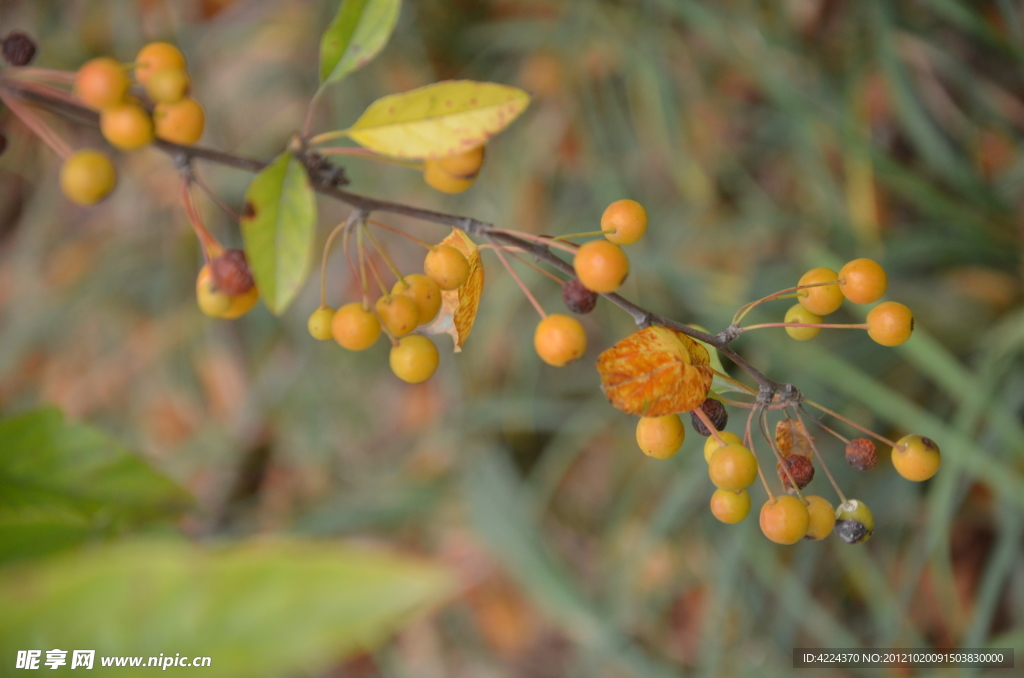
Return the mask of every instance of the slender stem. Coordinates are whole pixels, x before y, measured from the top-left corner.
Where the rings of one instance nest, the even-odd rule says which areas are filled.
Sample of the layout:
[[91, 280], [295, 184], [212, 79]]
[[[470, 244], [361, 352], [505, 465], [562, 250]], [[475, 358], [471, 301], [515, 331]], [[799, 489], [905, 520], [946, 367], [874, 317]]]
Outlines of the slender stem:
[[222, 247], [213, 235], [209, 232], [204, 223], [200, 211], [196, 205], [192, 189], [192, 180], [186, 176], [181, 179], [179, 194], [188, 219], [201, 245], [205, 262], [209, 263], [210, 259], [219, 255]]
[[751, 426], [753, 418], [759, 408], [755, 407], [751, 411], [747, 419], [744, 436], [744, 443], [755, 457], [758, 475], [765, 489], [771, 503], [774, 504], [777, 500], [768, 483], [762, 467], [757, 458], [753, 443], [753, 438], [751, 434]]
[[750, 330], [768, 328], [788, 327], [805, 328], [840, 329], [868, 329], [868, 323], [858, 324], [825, 324], [803, 323], [784, 323], [767, 323], [747, 326], [738, 328], [738, 332], [742, 333]]
[[366, 231], [366, 234], [373, 246], [380, 256], [385, 264], [391, 271], [399, 281], [404, 281], [404, 276], [390, 258], [382, 246], [377, 241], [367, 227], [365, 221], [360, 227]]
[[[343, 253], [345, 257], [353, 282], [359, 279], [355, 264], [352, 259], [350, 253], [350, 238], [353, 228], [346, 228], [344, 232], [342, 240]], [[365, 311], [367, 306], [365, 297], [364, 296], [363, 305]]]
[[[524, 284], [519, 276], [509, 263], [500, 248], [495, 247], [494, 251], [505, 268], [541, 317], [542, 319], [547, 317], [547, 314], [525, 284]], [[493, 247], [494, 243], [490, 236], [487, 236]]]
[[35, 78], [63, 84], [72, 84], [75, 82], [76, 72], [34, 67], [25, 67], [23, 68], [13, 69], [11, 75], [16, 77]]
[[776, 299], [806, 296], [806, 294], [801, 295], [800, 291], [815, 287], [838, 284], [841, 281], [837, 280], [791, 287], [779, 291], [757, 300], [748, 303], [740, 307], [733, 319], [733, 324], [738, 325], [748, 313], [761, 304]]
[[823, 423], [818, 419], [808, 414], [808, 418], [812, 420], [816, 425], [835, 437], [840, 440], [844, 442], [844, 444], [849, 444], [850, 440], [845, 437]]
[[63, 160], [67, 160], [73, 153], [70, 147], [51, 129], [46, 125], [36, 113], [30, 110], [12, 97], [5, 96], [0, 91], [0, 100], [33, 132]]
[[428, 243], [407, 233], [402, 230], [374, 220], [368, 220], [367, 223], [371, 225], [386, 229], [399, 235], [429, 250], [432, 246]]
[[[805, 505], [808, 503], [785, 461], [785, 459], [778, 448], [773, 437], [768, 429], [767, 414], [766, 410], [762, 408], [758, 423], [759, 430], [769, 445], [776, 458], [778, 464], [789, 481], [791, 487]], [[783, 483], [783, 488], [785, 491], [785, 483]]]
[[338, 131], [327, 132], [312, 137], [308, 141], [309, 146], [316, 146], [329, 141], [346, 137], [348, 134], [348, 130], [340, 130]]
[[312, 119], [316, 104], [318, 101], [324, 90], [324, 85], [321, 85], [311, 98], [307, 106], [302, 127], [301, 137], [306, 138], [310, 135], [309, 134], [312, 122]]
[[575, 238], [606, 235], [607, 234], [615, 233], [617, 229], [605, 229], [607, 230], [602, 230], [561, 235], [551, 239], [554, 241], [562, 241]]
[[711, 368], [714, 375], [728, 382], [738, 388], [753, 395], [757, 395], [757, 391], [742, 383], [734, 379], [728, 375], [713, 368]]
[[711, 421], [707, 414], [703, 410], [701, 407], [697, 407], [690, 411], [698, 417], [711, 434], [720, 445], [724, 446], [726, 443], [721, 436], [720, 433]]
[[[826, 474], [829, 480], [840, 499], [842, 503], [846, 503], [847, 499], [835, 480], [823, 458], [814, 443], [813, 437], [808, 433], [807, 437], [813, 452]], [[793, 410], [804, 431], [807, 431], [806, 427], [798, 409], [794, 407]]]
[[193, 180], [227, 216], [236, 222], [240, 220], [240, 216], [215, 193], [193, 168], [191, 171], [191, 177]]
[[386, 297], [390, 295], [390, 294], [381, 277], [371, 257], [367, 254], [366, 259], [366, 263], [379, 287], [382, 295]]
[[479, 249], [490, 249], [495, 250], [500, 249], [509, 254], [518, 261], [552, 280], [560, 285], [564, 285], [565, 281], [551, 273], [518, 255], [517, 252], [522, 251], [518, 248], [501, 247], [490, 244], [480, 245]]
[[360, 278], [362, 290], [363, 302], [363, 306], [364, 310], [370, 310], [369, 299], [369, 293], [366, 266], [366, 255], [363, 240], [363, 228], [357, 228], [357, 253], [359, 261], [360, 271]]
[[870, 436], [893, 447], [897, 447], [897, 444], [885, 437], [878, 434], [827, 408], [809, 399], [803, 399], [804, 402], [837, 419], [852, 427], [857, 429]]
[[510, 235], [524, 240], [528, 240], [557, 248], [572, 254], [576, 253], [576, 248], [553, 239], [515, 231], [509, 231], [504, 229], [490, 228], [491, 232], [495, 234]]
[[336, 236], [341, 232], [345, 231], [351, 224], [355, 223], [357, 213], [353, 212], [346, 221], [340, 223], [332, 230], [327, 239], [324, 246], [322, 256], [320, 294], [320, 307], [323, 308], [327, 306], [326, 301], [326, 291], [327, 265], [332, 244]]

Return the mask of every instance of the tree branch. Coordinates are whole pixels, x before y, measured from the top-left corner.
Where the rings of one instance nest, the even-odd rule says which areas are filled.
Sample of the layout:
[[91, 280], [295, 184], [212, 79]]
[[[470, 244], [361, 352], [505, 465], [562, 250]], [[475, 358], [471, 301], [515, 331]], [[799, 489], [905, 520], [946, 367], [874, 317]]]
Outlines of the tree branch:
[[[495, 228], [492, 224], [471, 218], [434, 211], [350, 192], [340, 187], [345, 181], [340, 167], [332, 166], [314, 152], [303, 149], [299, 154], [309, 171], [312, 186], [317, 192], [345, 203], [365, 213], [380, 212], [395, 214], [460, 229], [472, 236], [485, 237], [502, 244], [515, 247], [571, 277], [576, 278], [572, 265], [557, 255], [546, 245], [520, 238]], [[758, 401], [767, 405], [778, 393], [786, 401], [799, 401], [801, 394], [792, 384], [777, 382], [767, 377], [728, 346], [740, 334], [731, 327], [716, 335], [700, 331], [677, 321], [657, 315], [616, 294], [603, 294], [607, 300], [629, 314], [639, 329], [654, 325], [664, 326], [711, 345], [748, 374], [759, 384]], [[0, 77], [0, 88], [9, 95], [75, 122], [95, 127], [99, 125], [99, 113], [80, 105], [33, 89], [31, 84], [16, 77]], [[152, 145], [170, 156], [181, 171], [187, 171], [192, 161], [197, 159], [253, 173], [261, 171], [269, 163], [203, 147], [181, 145], [157, 139]]]

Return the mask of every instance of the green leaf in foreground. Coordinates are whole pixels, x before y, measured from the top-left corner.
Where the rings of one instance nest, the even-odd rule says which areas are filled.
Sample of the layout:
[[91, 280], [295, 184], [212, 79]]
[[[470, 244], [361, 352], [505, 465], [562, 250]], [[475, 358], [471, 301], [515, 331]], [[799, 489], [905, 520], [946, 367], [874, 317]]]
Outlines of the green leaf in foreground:
[[100, 536], [116, 533], [151, 520], [162, 519], [192, 504], [191, 496], [175, 483], [154, 471], [139, 457], [102, 433], [90, 427], [66, 422], [59, 410], [48, 408], [0, 421], [0, 562], [48, 553]]
[[268, 541], [220, 549], [198, 547], [184, 543], [139, 540], [68, 555], [30, 567], [7, 568], [0, 577], [0, 656], [13, 660], [17, 650], [27, 648], [96, 649], [95, 673], [123, 676], [124, 668], [101, 667], [99, 657], [109, 655], [157, 656], [162, 654], [211, 657], [210, 676], [227, 677], [318, 675], [344, 656], [378, 645], [416, 613], [441, 602], [453, 586], [446, 570], [426, 562], [324, 542]]
[[268, 308], [275, 314], [281, 314], [294, 298], [307, 277], [311, 263], [317, 217], [315, 196], [305, 168], [291, 153], [283, 153], [253, 179], [247, 191], [241, 225], [246, 255], [261, 297]]
[[386, 44], [394, 28], [399, 14], [400, 0], [343, 0], [333, 21], [322, 36], [320, 48], [320, 79], [322, 84], [339, 80], [371, 61]]

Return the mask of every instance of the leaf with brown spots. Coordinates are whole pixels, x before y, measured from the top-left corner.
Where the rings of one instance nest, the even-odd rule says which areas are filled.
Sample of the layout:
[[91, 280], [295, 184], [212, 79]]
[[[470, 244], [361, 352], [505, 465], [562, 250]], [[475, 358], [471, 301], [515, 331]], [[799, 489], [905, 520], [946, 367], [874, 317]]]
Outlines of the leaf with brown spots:
[[597, 368], [601, 376], [602, 388], [614, 407], [629, 414], [650, 417], [688, 411], [703, 404], [711, 385], [713, 377], [708, 351], [685, 334], [660, 326], [652, 326], [633, 334], [602, 353], [599, 357]]
[[467, 281], [456, 290], [442, 291], [442, 307], [436, 319], [420, 330], [428, 334], [446, 333], [451, 335], [455, 344], [454, 349], [456, 353], [461, 352], [462, 346], [472, 329], [479, 306], [484, 284], [484, 272], [478, 246], [460, 229], [454, 229], [440, 244], [454, 247], [465, 255], [469, 263], [469, 275]]
[[812, 454], [811, 442], [812, 438], [807, 431], [802, 422], [794, 420], [787, 419], [778, 422], [776, 426], [776, 443], [783, 456], [794, 454], [808, 456]]

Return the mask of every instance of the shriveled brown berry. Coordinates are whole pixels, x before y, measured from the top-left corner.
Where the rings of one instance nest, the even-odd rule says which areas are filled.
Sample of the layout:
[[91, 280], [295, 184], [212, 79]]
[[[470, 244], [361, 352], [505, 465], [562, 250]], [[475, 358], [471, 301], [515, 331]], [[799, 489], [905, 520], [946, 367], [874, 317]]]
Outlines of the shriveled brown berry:
[[2, 54], [5, 61], [12, 66], [24, 66], [30, 63], [34, 58], [36, 51], [36, 45], [34, 41], [27, 33], [16, 31], [9, 34], [3, 39], [2, 46]]
[[579, 280], [574, 279], [565, 283], [562, 287], [562, 298], [565, 305], [571, 312], [578, 314], [586, 314], [591, 312], [595, 308], [598, 297], [598, 294], [586, 288]]
[[210, 263], [214, 281], [218, 289], [232, 296], [242, 294], [252, 288], [254, 284], [252, 274], [243, 251], [239, 249], [229, 249], [219, 256], [212, 259]]
[[[798, 489], [803, 489], [813, 479], [814, 473], [814, 468], [811, 459], [803, 455], [795, 454], [784, 458], [784, 461], [789, 472], [796, 484]], [[784, 487], [788, 491], [792, 491], [792, 484], [783, 467], [781, 462], [777, 464], [777, 470]]]
[[[728, 413], [725, 405], [721, 402], [713, 398], [707, 398], [700, 408], [707, 416], [711, 421], [717, 431], [723, 431], [727, 425], [728, 421]], [[691, 425], [698, 434], [706, 437], [711, 435], [711, 431], [707, 428], [701, 419], [691, 410]]]
[[877, 450], [874, 442], [868, 439], [853, 439], [846, 445], [845, 452], [846, 459], [853, 468], [859, 471], [867, 471], [874, 467], [877, 461]]

